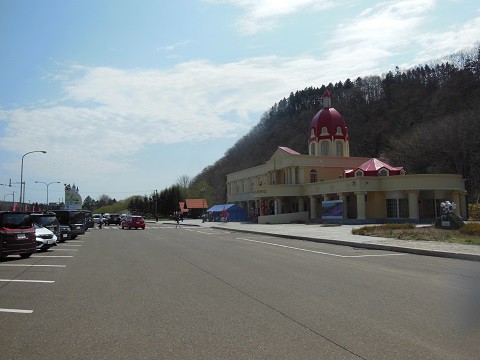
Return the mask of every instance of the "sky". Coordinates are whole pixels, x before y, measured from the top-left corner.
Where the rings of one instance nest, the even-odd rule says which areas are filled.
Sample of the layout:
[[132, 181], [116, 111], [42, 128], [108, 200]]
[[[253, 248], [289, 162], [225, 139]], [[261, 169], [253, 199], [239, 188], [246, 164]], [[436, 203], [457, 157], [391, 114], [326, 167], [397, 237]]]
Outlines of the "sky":
[[[65, 184], [75, 184], [84, 199], [87, 195], [97, 200], [103, 193], [118, 200], [134, 195], [147, 195], [175, 184], [182, 175], [192, 178], [217, 160], [258, 122], [262, 114], [291, 92], [369, 75], [381, 75], [397, 67], [406, 68], [440, 58], [472, 46], [480, 40], [480, 3], [476, 0], [410, 0], [388, 1], [344, 0], [68, 0], [0, 0], [0, 184], [19, 183], [22, 157], [26, 202], [46, 202], [47, 183], [56, 182], [48, 186], [50, 201], [63, 201]], [[12, 200], [12, 190], [17, 202], [20, 186], [0, 187], [0, 199]], [[42, 149], [47, 154], [39, 153], [23, 154]]]

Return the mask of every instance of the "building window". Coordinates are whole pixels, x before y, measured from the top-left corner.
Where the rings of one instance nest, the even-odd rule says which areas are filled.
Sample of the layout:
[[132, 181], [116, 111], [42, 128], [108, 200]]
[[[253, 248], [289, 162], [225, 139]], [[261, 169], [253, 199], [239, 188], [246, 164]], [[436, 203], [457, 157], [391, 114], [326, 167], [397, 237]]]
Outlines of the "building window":
[[315, 136], [315, 132], [313, 128], [311, 130], [311, 137], [314, 138]]
[[362, 170], [357, 170], [355, 173], [355, 177], [363, 177], [364, 174]]
[[343, 142], [341, 141], [337, 141], [336, 144], [336, 156], [343, 156]]
[[387, 218], [408, 218], [408, 199], [406, 198], [402, 198], [398, 199], [387, 199]]
[[311, 170], [310, 175], [310, 183], [314, 183], [317, 182], [317, 174], [316, 170]]
[[327, 127], [323, 127], [322, 130], [321, 135], [328, 135], [328, 131]]
[[239, 191], [239, 184], [237, 181], [236, 186], [236, 192], [238, 195]]
[[315, 142], [311, 142], [310, 147], [310, 155], [316, 155], [316, 150], [315, 152], [316, 144]]
[[321, 155], [326, 156], [330, 155], [329, 154], [329, 141], [325, 140], [321, 142]]
[[389, 171], [387, 169], [383, 168], [379, 170], [377, 174], [379, 177], [382, 176], [389, 176]]
[[341, 127], [337, 127], [337, 130], [336, 135], [343, 135], [342, 128]]

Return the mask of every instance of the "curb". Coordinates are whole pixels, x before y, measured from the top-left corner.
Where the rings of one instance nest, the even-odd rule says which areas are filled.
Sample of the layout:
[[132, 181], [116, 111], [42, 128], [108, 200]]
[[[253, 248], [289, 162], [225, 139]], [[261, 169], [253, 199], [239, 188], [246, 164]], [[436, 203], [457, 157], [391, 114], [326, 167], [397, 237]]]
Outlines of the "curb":
[[433, 250], [419, 249], [397, 246], [355, 242], [340, 240], [317, 238], [280, 234], [261, 232], [257, 231], [233, 229], [226, 229], [226, 228], [214, 226], [210, 228], [221, 230], [262, 235], [268, 235], [283, 238], [300, 240], [320, 243], [324, 243], [336, 245], [378, 250], [407, 253], [411, 254], [427, 256], [439, 257], [473, 261], [480, 261], [480, 255], [449, 252]]

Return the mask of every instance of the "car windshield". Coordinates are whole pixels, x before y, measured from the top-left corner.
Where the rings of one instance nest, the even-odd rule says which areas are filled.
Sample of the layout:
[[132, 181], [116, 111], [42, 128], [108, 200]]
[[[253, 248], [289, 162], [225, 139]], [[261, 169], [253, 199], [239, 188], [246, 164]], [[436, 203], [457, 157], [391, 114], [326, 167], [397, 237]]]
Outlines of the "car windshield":
[[43, 215], [37, 216], [33, 215], [32, 217], [34, 222], [35, 222], [41, 225], [45, 226], [54, 225], [52, 224], [57, 225], [58, 223], [58, 221], [56, 217], [52, 215]]
[[21, 229], [28, 228], [32, 227], [32, 220], [30, 215], [28, 214], [16, 213], [9, 213], [11, 214], [6, 214], [0, 215], [0, 226], [5, 228], [14, 229]]
[[72, 211], [71, 214], [71, 222], [74, 223], [83, 223], [85, 217], [83, 213], [84, 212], [76, 211]]
[[63, 224], [69, 224], [70, 222], [70, 215], [68, 211], [58, 211], [57, 213], [56, 211], [56, 216], [60, 223]]

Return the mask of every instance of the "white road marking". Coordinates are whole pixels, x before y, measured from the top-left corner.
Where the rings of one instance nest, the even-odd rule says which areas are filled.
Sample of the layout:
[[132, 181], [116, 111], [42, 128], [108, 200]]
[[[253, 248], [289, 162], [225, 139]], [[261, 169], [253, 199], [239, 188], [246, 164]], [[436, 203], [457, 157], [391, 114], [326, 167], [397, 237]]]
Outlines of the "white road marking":
[[38, 280], [29, 280], [11, 279], [0, 279], [0, 282], [15, 282], [32, 283], [46, 283], [51, 284], [49, 283], [53, 283], [56, 281]]
[[300, 248], [284, 245], [273, 243], [255, 240], [243, 238], [237, 238], [237, 240], [241, 240], [246, 241], [258, 243], [274, 246], [291, 249], [301, 251], [319, 254], [337, 257], [346, 258], [370, 257], [389, 256], [398, 256], [405, 255], [407, 254], [401, 253], [389, 254], [355, 255], [343, 255], [335, 254], [324, 252]]
[[8, 309], [0, 308], [0, 312], [13, 313], [20, 313], [29, 314], [33, 313], [33, 310], [29, 310], [15, 309]]
[[73, 256], [66, 255], [64, 256], [56, 255], [58, 256], [54, 255], [50, 255], [40, 256], [34, 255], [30, 257], [33, 258], [73, 258]]
[[54, 249], [54, 251], [79, 251], [75, 249], [66, 249], [58, 248], [58, 245], [57, 248]]
[[67, 246], [76, 247], [80, 247], [83, 245], [69, 244], [62, 244], [58, 246]]
[[1, 267], [59, 267], [63, 268], [67, 266], [65, 265], [47, 265], [29, 264], [0, 264]]

